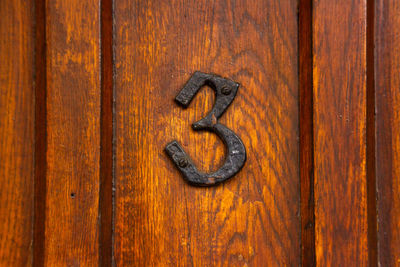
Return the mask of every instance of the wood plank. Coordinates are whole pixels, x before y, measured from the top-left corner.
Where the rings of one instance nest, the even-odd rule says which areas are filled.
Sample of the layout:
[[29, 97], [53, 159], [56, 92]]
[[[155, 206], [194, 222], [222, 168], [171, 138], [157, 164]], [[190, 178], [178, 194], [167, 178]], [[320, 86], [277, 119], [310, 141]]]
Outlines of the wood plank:
[[[116, 266], [158, 266], [265, 266], [298, 266], [300, 262], [300, 236], [298, 115], [297, 1], [260, 0], [248, 1], [140, 1], [122, 0], [115, 2], [115, 52], [116, 78], [115, 82], [116, 104], [115, 226], [115, 244], [114, 251]], [[217, 169], [223, 161], [224, 147], [221, 141], [211, 133], [194, 133], [189, 126], [208, 112], [213, 102], [212, 91], [206, 88], [198, 94], [188, 109], [184, 110], [175, 104], [173, 99], [195, 70], [217, 73], [241, 83], [238, 94], [231, 106], [220, 120], [242, 138], [248, 153], [247, 163], [239, 174], [224, 184], [211, 188], [198, 188], [187, 185], [163, 151], [166, 144], [174, 139], [178, 140], [202, 169], [207, 171]]]
[[368, 266], [367, 188], [366, 177], [366, 0], [338, 1], [320, 0], [313, 2], [313, 51], [314, 55], [313, 72], [314, 102], [314, 135], [315, 145], [314, 150], [315, 186], [316, 260], [317, 266]]
[[400, 266], [400, 260], [400, 147], [400, 62], [400, 2], [392, 0], [376, 0], [375, 3], [375, 74], [376, 106], [376, 169], [377, 191], [378, 235], [378, 261], [381, 266]]
[[98, 244], [99, 234], [99, 187], [100, 177], [99, 173], [100, 157], [100, 99], [101, 95], [100, 76], [100, 1], [52, 1], [46, 1], [47, 77], [47, 140], [46, 203], [45, 247], [44, 264], [50, 266], [90, 266], [97, 265], [99, 261], [99, 248]]
[[30, 266], [32, 262], [32, 245], [34, 170], [34, 121], [35, 116], [34, 101], [34, 50], [35, 46], [34, 37], [34, 1], [3, 1], [0, 5], [0, 56], [1, 60], [0, 69], [0, 181], [1, 187], [0, 196], [0, 266]]

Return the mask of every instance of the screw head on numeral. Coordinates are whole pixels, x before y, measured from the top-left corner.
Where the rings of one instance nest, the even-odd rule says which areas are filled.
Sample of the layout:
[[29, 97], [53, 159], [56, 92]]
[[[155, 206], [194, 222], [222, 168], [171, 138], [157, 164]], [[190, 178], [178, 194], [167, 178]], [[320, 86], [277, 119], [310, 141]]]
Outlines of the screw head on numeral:
[[188, 165], [188, 160], [186, 158], [182, 157], [180, 159], [179, 157], [178, 163], [179, 167], [184, 168]]
[[229, 95], [231, 93], [232, 89], [231, 88], [227, 86], [224, 86], [221, 88], [221, 92], [225, 95]]

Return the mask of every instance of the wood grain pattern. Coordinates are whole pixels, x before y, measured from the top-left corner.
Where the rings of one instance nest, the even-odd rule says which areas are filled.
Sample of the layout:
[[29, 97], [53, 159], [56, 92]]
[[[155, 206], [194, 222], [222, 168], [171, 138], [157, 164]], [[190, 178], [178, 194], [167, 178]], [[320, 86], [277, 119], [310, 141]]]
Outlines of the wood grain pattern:
[[[71, 1], [14, 0], [0, 3], [0, 266], [132, 266], [312, 266], [400, 266], [400, 14], [400, 2], [393, 0], [274, 0], [200, 1], [186, 0], [160, 1], [121, 0]], [[248, 161], [238, 176], [214, 188], [196, 188], [186, 184], [163, 150], [168, 141], [178, 140], [203, 171], [212, 171], [222, 165], [225, 153], [223, 142], [210, 132], [193, 132], [190, 125], [210, 111], [214, 99], [212, 89], [204, 88], [185, 111], [172, 100], [195, 70], [216, 73], [240, 82], [239, 93], [220, 121], [243, 139], [248, 152]]]
[[[115, 207], [115, 266], [286, 266], [298, 266], [300, 262], [300, 225], [298, 149], [298, 80], [297, 57], [297, 1], [291, 1], [144, 1], [115, 1], [116, 126]], [[204, 89], [198, 94], [189, 108], [185, 111], [172, 100], [195, 70], [216, 73], [242, 83], [234, 102], [220, 120], [242, 138], [247, 149], [248, 159], [244, 168], [237, 176], [220, 186], [211, 188], [198, 188], [187, 185], [162, 150], [169, 141], [177, 139], [203, 170], [215, 170], [222, 164], [224, 153], [223, 143], [212, 133], [194, 133], [189, 126], [211, 109], [213, 99], [211, 89]]]
[[366, 0], [338, 1], [320, 0], [313, 2], [313, 45], [314, 129], [315, 206], [316, 240], [316, 258], [317, 266], [368, 266], [367, 190], [366, 185]]
[[31, 245], [33, 218], [34, 136], [34, 119], [35, 115], [34, 108], [34, 46], [34, 1], [17, 1], [0, 1], [0, 56], [1, 60], [0, 69], [0, 182], [1, 186], [0, 193], [0, 266], [30, 266], [32, 259], [32, 249]]
[[375, 19], [375, 58], [376, 122], [376, 166], [378, 221], [378, 261], [381, 266], [400, 266], [400, 154], [400, 62], [400, 4], [398, 1], [386, 0], [376, 0]]
[[44, 264], [50, 266], [90, 266], [97, 265], [99, 261], [99, 248], [98, 244], [99, 234], [99, 186], [100, 178], [99, 174], [100, 156], [100, 100], [101, 96], [100, 75], [100, 2], [76, 0], [72, 1], [52, 1], [46, 1], [47, 75], [47, 144], [46, 197], [45, 256]]

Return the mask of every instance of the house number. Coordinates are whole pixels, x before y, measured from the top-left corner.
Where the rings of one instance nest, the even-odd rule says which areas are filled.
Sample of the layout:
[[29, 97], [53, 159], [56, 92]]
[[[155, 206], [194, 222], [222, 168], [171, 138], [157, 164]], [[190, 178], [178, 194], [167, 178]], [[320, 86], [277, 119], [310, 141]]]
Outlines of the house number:
[[183, 88], [175, 98], [176, 101], [186, 109], [196, 94], [203, 86], [208, 85], [215, 91], [216, 96], [215, 103], [211, 111], [202, 119], [192, 124], [192, 128], [197, 131], [203, 130], [216, 133], [223, 141], [227, 148], [227, 156], [222, 167], [212, 173], [205, 173], [199, 172], [188, 155], [185, 152], [179, 143], [175, 140], [171, 142], [166, 146], [165, 150], [170, 158], [182, 174], [186, 181], [195, 186], [211, 186], [222, 182], [232, 177], [240, 171], [246, 160], [246, 151], [242, 140], [231, 130], [217, 121], [232, 102], [236, 96], [239, 84], [231, 80], [212, 74], [208, 74], [200, 72], [195, 72]]

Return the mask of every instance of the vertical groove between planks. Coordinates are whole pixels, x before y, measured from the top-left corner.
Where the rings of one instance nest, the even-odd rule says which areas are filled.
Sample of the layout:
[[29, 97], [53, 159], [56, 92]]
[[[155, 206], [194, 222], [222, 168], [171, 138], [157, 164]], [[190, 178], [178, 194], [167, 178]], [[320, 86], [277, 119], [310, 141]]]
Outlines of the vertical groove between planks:
[[46, 150], [47, 146], [46, 113], [46, 26], [45, 22], [46, 20], [45, 1], [41, 0], [35, 0], [35, 17], [36, 21], [35, 30], [35, 112], [35, 163], [34, 196], [34, 209], [33, 242], [33, 266], [44, 266], [44, 252], [46, 212], [45, 213], [46, 203]]
[[312, 79], [313, 79], [312, 66], [312, 0], [299, 0], [298, 28], [299, 46], [299, 106], [300, 160], [301, 204], [301, 248], [302, 266], [315, 266], [315, 230], [314, 207], [313, 152], [313, 96]]
[[113, 227], [112, 223], [113, 209], [113, 195], [112, 191], [113, 181], [113, 7], [112, 0], [101, 0], [101, 138], [100, 167], [100, 185], [99, 202], [100, 208], [99, 212], [100, 216], [100, 251], [99, 266], [112, 266], [112, 243]]
[[376, 199], [376, 170], [375, 131], [375, 79], [374, 40], [375, 4], [375, 0], [367, 0], [367, 45], [367, 90], [366, 108], [367, 118], [366, 130], [367, 138], [366, 146], [367, 160], [366, 170], [367, 172], [367, 188], [368, 236], [369, 260], [370, 266], [377, 266], [377, 222]]

